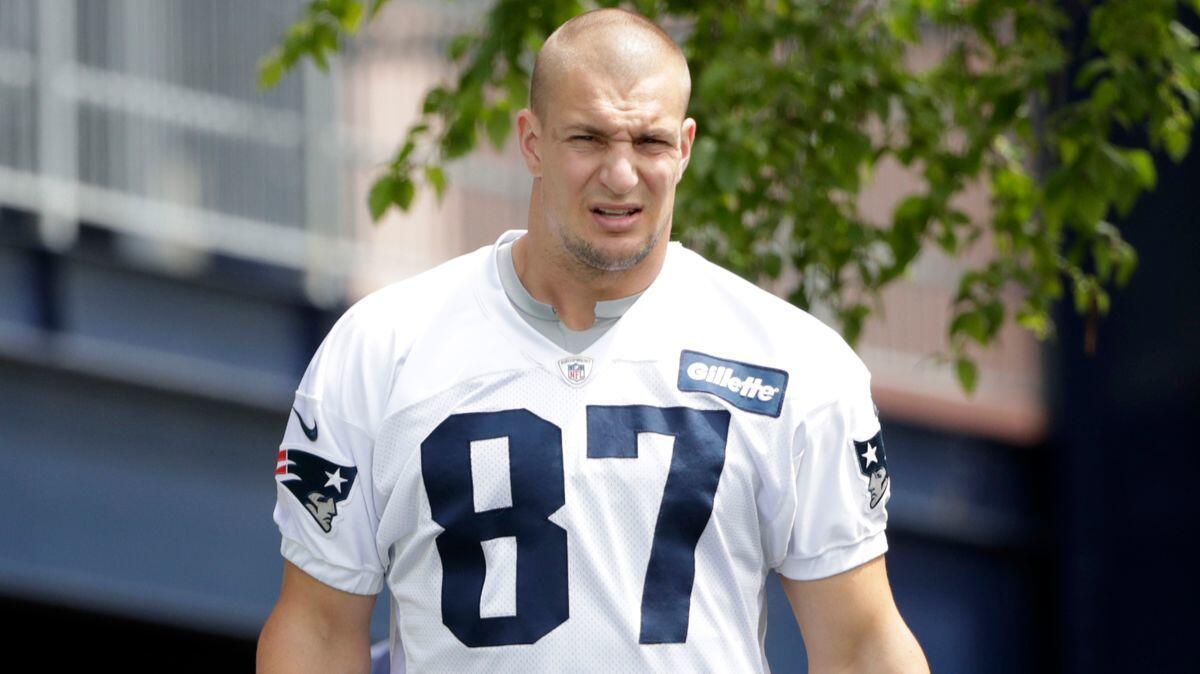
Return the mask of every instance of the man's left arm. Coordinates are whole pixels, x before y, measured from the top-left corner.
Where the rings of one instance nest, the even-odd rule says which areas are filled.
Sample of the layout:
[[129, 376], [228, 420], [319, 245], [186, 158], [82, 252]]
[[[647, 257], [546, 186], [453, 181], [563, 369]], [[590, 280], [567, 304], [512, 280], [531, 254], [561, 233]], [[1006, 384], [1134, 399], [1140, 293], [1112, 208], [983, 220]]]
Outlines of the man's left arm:
[[922, 649], [900, 615], [893, 598], [886, 572], [884, 557], [880, 555], [869, 562], [829, 577], [805, 581], [780, 576], [805, 642], [811, 673], [837, 672], [928, 673], [929, 668]]

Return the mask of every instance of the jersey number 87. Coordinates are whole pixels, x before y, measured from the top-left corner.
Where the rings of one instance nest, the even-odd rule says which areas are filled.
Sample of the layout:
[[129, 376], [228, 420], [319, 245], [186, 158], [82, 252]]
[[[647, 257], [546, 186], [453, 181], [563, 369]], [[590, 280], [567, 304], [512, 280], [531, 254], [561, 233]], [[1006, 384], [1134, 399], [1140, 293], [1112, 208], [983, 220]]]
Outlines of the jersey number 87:
[[[548, 518], [565, 504], [561, 428], [523, 408], [503, 411], [455, 414], [441, 422], [421, 444], [421, 469], [434, 520], [445, 530], [435, 539], [443, 567], [442, 621], [465, 646], [476, 647], [533, 643], [569, 619], [567, 532]], [[724, 463], [730, 415], [728, 411], [638, 405], [586, 407], [588, 459], [637, 459], [637, 433], [650, 432], [674, 436], [674, 447], [655, 528], [643, 588], [639, 644], [683, 643], [687, 636], [691, 593], [695, 572], [695, 549], [709, 519]], [[472, 497], [471, 442], [507, 437], [510, 463], [511, 506], [476, 513]], [[480, 604], [486, 572], [483, 542], [502, 537], [515, 537], [517, 550], [516, 611], [514, 616], [480, 617]]]

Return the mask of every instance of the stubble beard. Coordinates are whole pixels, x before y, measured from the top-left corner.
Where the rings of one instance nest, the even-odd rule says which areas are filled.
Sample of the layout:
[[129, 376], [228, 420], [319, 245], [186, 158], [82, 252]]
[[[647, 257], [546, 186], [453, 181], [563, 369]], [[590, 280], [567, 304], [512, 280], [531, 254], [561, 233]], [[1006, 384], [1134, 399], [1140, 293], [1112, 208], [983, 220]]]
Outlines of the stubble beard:
[[581, 237], [577, 236], [566, 227], [560, 224], [554, 228], [562, 245], [572, 259], [589, 271], [596, 273], [605, 272], [619, 272], [626, 271], [636, 266], [653, 251], [666, 228], [662, 226], [657, 227], [644, 241], [642, 246], [631, 254], [622, 256], [606, 253]]

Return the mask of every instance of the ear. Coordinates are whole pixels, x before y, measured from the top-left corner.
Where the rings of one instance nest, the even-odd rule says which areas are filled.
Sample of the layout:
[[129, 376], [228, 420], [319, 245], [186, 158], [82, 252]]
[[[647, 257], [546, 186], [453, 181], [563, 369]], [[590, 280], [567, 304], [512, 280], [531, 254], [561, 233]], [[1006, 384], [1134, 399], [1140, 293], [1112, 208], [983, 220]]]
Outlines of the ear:
[[682, 178], [689, 162], [694, 141], [697, 127], [696, 121], [692, 118], [688, 118], [684, 120], [681, 129], [681, 139], [680, 143], [681, 161], [675, 183], [678, 184]]
[[541, 163], [539, 141], [541, 134], [541, 123], [529, 108], [525, 108], [518, 112], [517, 119], [519, 146], [526, 164], [533, 177], [537, 178], [541, 177]]

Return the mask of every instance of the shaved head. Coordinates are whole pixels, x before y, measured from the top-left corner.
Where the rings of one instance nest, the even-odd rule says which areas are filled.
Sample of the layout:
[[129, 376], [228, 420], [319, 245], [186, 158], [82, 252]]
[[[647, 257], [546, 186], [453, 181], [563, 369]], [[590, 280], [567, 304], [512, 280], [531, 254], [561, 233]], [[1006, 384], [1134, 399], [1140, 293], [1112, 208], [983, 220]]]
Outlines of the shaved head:
[[634, 82], [650, 73], [667, 71], [678, 82], [679, 118], [684, 118], [690, 97], [691, 83], [687, 63], [681, 49], [661, 27], [638, 13], [619, 8], [603, 8], [584, 13], [566, 22], [551, 34], [537, 55], [531, 79], [530, 106], [535, 116], [544, 121], [553, 108], [553, 102], [563, 80], [581, 72], [606, 74], [619, 81]]

